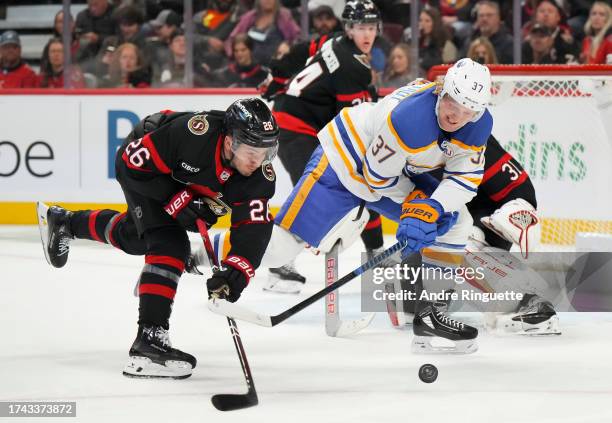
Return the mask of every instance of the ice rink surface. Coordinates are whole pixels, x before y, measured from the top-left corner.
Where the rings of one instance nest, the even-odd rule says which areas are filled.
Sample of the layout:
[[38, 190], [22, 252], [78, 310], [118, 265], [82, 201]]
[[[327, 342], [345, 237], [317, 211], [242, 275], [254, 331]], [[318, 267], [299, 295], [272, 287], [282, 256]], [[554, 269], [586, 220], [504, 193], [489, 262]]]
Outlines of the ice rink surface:
[[[263, 422], [267, 423], [378, 422], [556, 422], [612, 422], [612, 314], [561, 313], [562, 336], [545, 338], [499, 337], [480, 331], [478, 352], [468, 356], [418, 356], [410, 353], [411, 332], [392, 329], [385, 314], [379, 314], [369, 328], [345, 340], [324, 335], [322, 301], [273, 329], [238, 322], [261, 403], [252, 409], [223, 413], [214, 409], [209, 400], [214, 393], [242, 393], [247, 390], [225, 319], [206, 310], [205, 278], [186, 274], [180, 281], [171, 321], [171, 338], [173, 345], [195, 355], [199, 361], [192, 377], [182, 381], [136, 380], [123, 377], [121, 372], [136, 331], [138, 300], [132, 293], [142, 265], [142, 258], [128, 256], [105, 245], [81, 240], [73, 243], [68, 264], [63, 270], [49, 267], [44, 258], [36, 226], [0, 227], [0, 270], [2, 291], [0, 295], [0, 401], [48, 400], [77, 402], [77, 418], [52, 418], [52, 422]], [[279, 312], [323, 287], [323, 259], [304, 252], [298, 259], [297, 268], [308, 277], [307, 287], [298, 297], [262, 293], [261, 286], [268, 273], [262, 269], [241, 298], [242, 305], [271, 314]], [[357, 279], [341, 290], [341, 311], [344, 318], [359, 317], [359, 284]], [[360, 244], [340, 255], [340, 276], [358, 266]], [[433, 363], [439, 368], [439, 379], [433, 384], [422, 383], [416, 374], [423, 363]], [[1, 419], [23, 422], [29, 419]]]

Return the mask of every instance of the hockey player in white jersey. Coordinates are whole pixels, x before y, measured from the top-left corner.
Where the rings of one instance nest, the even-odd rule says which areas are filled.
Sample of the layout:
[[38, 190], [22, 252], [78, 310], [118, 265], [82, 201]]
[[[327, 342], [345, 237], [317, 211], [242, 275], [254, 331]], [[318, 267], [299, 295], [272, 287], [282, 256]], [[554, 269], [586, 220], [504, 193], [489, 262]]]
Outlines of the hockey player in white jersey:
[[[368, 103], [344, 109], [317, 134], [321, 144], [313, 154], [302, 177], [276, 216], [272, 238], [263, 259], [266, 266], [275, 267], [288, 262], [302, 250], [305, 243], [317, 248], [330, 243], [338, 235], [329, 233], [354, 209], [362, 204], [400, 223], [396, 235], [398, 241], [408, 243], [403, 255], [413, 261], [413, 253], [421, 253], [426, 264], [431, 259], [437, 265], [457, 267], [473, 223], [465, 205], [475, 194], [483, 175], [484, 153], [492, 127], [492, 118], [486, 107], [490, 99], [491, 78], [487, 68], [469, 59], [462, 59], [449, 69], [443, 85], [432, 83], [420, 86], [403, 86], [376, 104]], [[420, 351], [436, 351], [430, 340], [437, 336], [455, 341], [451, 352], [469, 353], [476, 350], [477, 329], [448, 318], [435, 304], [427, 303], [419, 313], [419, 324], [414, 324], [415, 338], [413, 349]], [[410, 177], [436, 168], [444, 168], [444, 178], [429, 198], [417, 199], [410, 195], [415, 187]], [[219, 246], [227, 244], [220, 236], [216, 241]], [[218, 249], [221, 256], [225, 248]]]

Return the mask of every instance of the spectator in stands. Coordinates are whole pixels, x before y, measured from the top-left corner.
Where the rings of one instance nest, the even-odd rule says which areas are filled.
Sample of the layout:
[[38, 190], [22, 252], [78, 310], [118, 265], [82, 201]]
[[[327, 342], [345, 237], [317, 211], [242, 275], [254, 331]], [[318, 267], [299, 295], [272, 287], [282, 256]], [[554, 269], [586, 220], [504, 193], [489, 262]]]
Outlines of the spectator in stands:
[[228, 39], [231, 33], [246, 10], [239, 0], [211, 0], [208, 8], [199, 12], [194, 15], [195, 30], [203, 36], [203, 40], [207, 43], [209, 48], [219, 54], [225, 54], [224, 41]]
[[523, 57], [522, 62], [526, 64], [545, 64], [566, 63], [558, 57], [554, 48], [554, 42], [553, 31], [548, 27], [539, 23], [537, 23], [531, 27], [530, 33], [526, 41], [523, 43], [522, 52]]
[[[590, 15], [590, 10], [594, 2], [593, 0], [571, 0], [569, 4], [570, 13], [568, 13], [568, 18], [567, 22], [574, 37], [576, 39], [580, 41], [584, 39], [585, 36], [584, 27]], [[605, 2], [609, 4], [609, 1]]]
[[184, 82], [186, 55], [186, 45], [184, 32], [178, 28], [169, 38], [168, 56], [165, 60], [152, 63], [153, 67], [153, 86], [160, 87], [184, 87]]
[[[180, 29], [181, 19], [177, 13], [170, 9], [164, 9], [159, 13], [155, 19], [149, 22], [150, 27], [154, 30], [155, 35], [147, 38], [145, 42], [144, 53], [145, 59], [155, 67], [158, 64], [169, 62], [171, 55], [169, 45], [175, 32]], [[153, 80], [156, 79], [154, 74]]]
[[533, 20], [525, 25], [524, 31], [530, 31], [531, 27], [538, 23], [547, 27], [551, 30], [554, 42], [552, 56], [556, 57], [555, 63], [567, 63], [574, 62], [578, 59], [579, 48], [572, 35], [570, 29], [565, 22], [565, 14], [561, 7], [553, 0], [540, 0], [537, 4]]
[[448, 32], [446, 28], [442, 23], [440, 13], [436, 8], [428, 7], [421, 11], [419, 18], [419, 29], [420, 33], [419, 44], [419, 65], [426, 73], [432, 66], [444, 63], [451, 63], [455, 61], [457, 57], [457, 50], [454, 44], [450, 41]]
[[43, 50], [41, 61], [39, 77], [39, 86], [42, 88], [64, 88], [64, 77], [68, 74], [68, 88], [85, 88], [85, 82], [84, 77], [78, 65], [74, 65], [70, 66], [68, 72], [64, 72], [64, 47], [61, 38], [51, 38], [45, 46]]
[[254, 61], [252, 53], [253, 47], [253, 40], [245, 34], [240, 34], [232, 39], [233, 61], [226, 67], [215, 72], [217, 84], [224, 87], [237, 88], [245, 88], [250, 87], [255, 88], [265, 80], [270, 71]]
[[343, 31], [342, 25], [339, 19], [335, 15], [332, 8], [326, 5], [321, 5], [312, 11], [311, 15], [312, 19], [312, 26], [311, 33], [315, 36], [327, 35]]
[[211, 0], [207, 9], [205, 9], [195, 14], [194, 18], [195, 28], [197, 34], [194, 40], [194, 52], [197, 56], [195, 61], [204, 65], [204, 70], [214, 70], [219, 69], [226, 65], [228, 60], [224, 44], [246, 10], [245, 4], [240, 0]]
[[[69, 25], [72, 36], [71, 49], [72, 61], [78, 61], [77, 55], [80, 48], [80, 44], [78, 38], [75, 33], [75, 23], [72, 15], [69, 15], [70, 24]], [[58, 11], [54, 18], [54, 37], [62, 39], [63, 29], [63, 10]]]
[[274, 60], [279, 60], [291, 50], [291, 48], [290, 44], [285, 41], [284, 41], [279, 44], [273, 57]]
[[253, 54], [255, 61], [267, 66], [279, 44], [283, 41], [292, 43], [297, 39], [300, 34], [300, 28], [294, 20], [289, 10], [280, 6], [280, 0], [257, 0], [255, 4], [255, 9], [244, 14], [230, 35], [225, 46], [228, 57], [232, 56], [232, 39], [242, 33], [246, 33], [253, 41]]
[[[336, 17], [341, 17], [347, 0], [308, 0], [308, 9], [310, 13], [314, 12], [317, 9], [322, 6], [327, 6], [332, 9], [333, 13]], [[378, 7], [380, 8], [379, 2], [376, 1]]]
[[399, 43], [392, 48], [388, 59], [386, 68], [382, 77], [380, 86], [383, 87], [395, 88], [403, 86], [414, 79], [414, 78], [410, 71], [410, 46], [405, 43]]
[[493, 46], [500, 64], [513, 64], [513, 37], [502, 23], [500, 12], [500, 8], [498, 3], [490, 0], [482, 0], [477, 3], [476, 8], [476, 17], [475, 29], [470, 40], [464, 45], [463, 52], [467, 52], [471, 42], [481, 37], [486, 37]]
[[148, 70], [144, 65], [144, 60], [137, 46], [131, 43], [123, 43], [114, 52], [112, 61], [109, 67], [109, 76], [101, 82], [101, 86], [107, 88], [145, 88], [150, 86], [150, 74]]
[[170, 9], [164, 9], [157, 15], [156, 19], [150, 21], [149, 23], [155, 32], [155, 37], [167, 45], [176, 30], [180, 29], [182, 19], [177, 13]]
[[591, 8], [588, 19], [584, 27], [585, 37], [582, 44], [581, 62], [588, 64], [612, 64], [612, 8], [606, 2], [600, 1], [596, 1]]
[[113, 18], [118, 25], [119, 30], [118, 35], [120, 45], [121, 44], [129, 42], [139, 47], [139, 49], [143, 49], [145, 45], [145, 37], [141, 30], [144, 19], [143, 12], [135, 6], [128, 5], [116, 9], [113, 14]]
[[0, 37], [0, 64], [1, 68], [0, 77], [0, 89], [23, 88], [35, 88], [38, 84], [38, 79], [35, 73], [26, 63], [22, 61], [21, 54], [21, 44], [19, 36], [14, 30], [6, 30]]
[[112, 36], [106, 38], [94, 60], [90, 62], [86, 63], [87, 67], [82, 66], [82, 69], [86, 78], [90, 75], [94, 75], [96, 82], [91, 86], [95, 87], [99, 85], [104, 85], [103, 80], [109, 80], [110, 77], [109, 72], [110, 66], [113, 60], [115, 52], [118, 46], [118, 36]]
[[451, 31], [450, 38], [455, 40], [459, 45], [463, 45], [465, 40], [469, 38], [471, 31], [471, 26], [470, 15], [475, 2], [474, 0], [464, 0], [460, 1], [454, 0], [429, 0], [425, 2], [440, 12], [442, 24]]
[[116, 34], [116, 25], [113, 19], [113, 7], [108, 0], [87, 0], [88, 7], [77, 14], [75, 31], [79, 36], [81, 47], [81, 51], [79, 54], [79, 59], [80, 63], [94, 58], [105, 38]]
[[472, 41], [470, 45], [466, 56], [479, 63], [488, 65], [489, 64], [499, 64], [497, 56], [493, 45], [487, 37], [479, 37]]

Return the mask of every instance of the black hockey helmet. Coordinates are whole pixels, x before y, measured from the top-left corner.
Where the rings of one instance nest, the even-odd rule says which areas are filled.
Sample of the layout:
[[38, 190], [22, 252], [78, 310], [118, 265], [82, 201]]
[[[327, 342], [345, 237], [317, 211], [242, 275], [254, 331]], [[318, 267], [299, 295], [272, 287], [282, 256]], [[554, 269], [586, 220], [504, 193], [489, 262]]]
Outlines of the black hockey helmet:
[[381, 18], [380, 12], [372, 0], [348, 0], [342, 14], [342, 20], [345, 26], [351, 26], [355, 24], [368, 23], [375, 23], [380, 26]]
[[231, 104], [226, 111], [224, 121], [225, 133], [233, 137], [233, 150], [236, 151], [240, 143], [251, 147], [263, 149], [268, 149], [267, 160], [271, 161], [275, 157], [278, 146], [279, 128], [274, 117], [266, 104], [261, 100], [257, 98], [247, 98], [238, 100]]

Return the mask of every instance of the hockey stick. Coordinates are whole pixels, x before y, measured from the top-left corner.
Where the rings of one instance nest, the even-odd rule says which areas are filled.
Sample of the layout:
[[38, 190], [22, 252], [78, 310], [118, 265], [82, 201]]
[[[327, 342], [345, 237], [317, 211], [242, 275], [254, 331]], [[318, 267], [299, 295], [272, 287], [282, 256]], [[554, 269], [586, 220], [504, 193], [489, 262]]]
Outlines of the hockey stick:
[[[325, 326], [326, 334], [331, 337], [343, 337], [352, 335], [366, 328], [374, 318], [375, 314], [371, 313], [359, 319], [347, 321], [340, 320], [339, 307], [339, 301], [340, 295], [339, 291], [334, 291], [326, 295], [325, 300]], [[336, 281], [338, 277], [338, 257], [339, 245], [337, 242], [330, 252], [326, 253], [325, 258], [325, 287]]]
[[[258, 398], [250, 368], [236, 323], [233, 318], [228, 316], [227, 319], [235, 346], [241, 365], [248, 389], [247, 394], [217, 394], [212, 396], [211, 401], [214, 407], [221, 411], [228, 411], [246, 408], [254, 406], [258, 404]], [[204, 244], [205, 249], [213, 271], [220, 268], [210, 240], [205, 222], [198, 218], [197, 225]]]
[[225, 300], [213, 299], [209, 300], [208, 306], [211, 311], [220, 314], [240, 320], [244, 320], [262, 326], [269, 327], [273, 327], [294, 315], [315, 302], [349, 282], [366, 271], [378, 265], [391, 255], [404, 248], [407, 245], [398, 242], [380, 254], [373, 258], [335, 282], [299, 303], [291, 307], [278, 315], [266, 315], [257, 313], [228, 302]]

